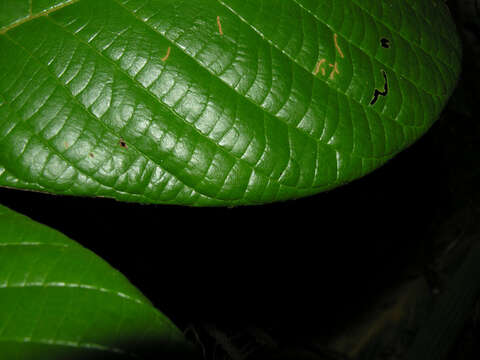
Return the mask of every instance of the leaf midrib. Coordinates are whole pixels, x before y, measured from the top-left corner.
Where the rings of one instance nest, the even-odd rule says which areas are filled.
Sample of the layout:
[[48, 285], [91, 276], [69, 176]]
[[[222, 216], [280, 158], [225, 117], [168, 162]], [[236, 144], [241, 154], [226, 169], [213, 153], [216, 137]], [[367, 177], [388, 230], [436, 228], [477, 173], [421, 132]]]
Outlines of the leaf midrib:
[[7, 343], [11, 342], [24, 344], [27, 343], [49, 346], [70, 348], [90, 350], [94, 350], [124, 355], [128, 353], [119, 348], [108, 346], [96, 343], [86, 342], [84, 343], [76, 341], [69, 340], [53, 339], [33, 339], [30, 337], [26, 337], [18, 338], [14, 337], [10, 338], [0, 336], [0, 343]]
[[72, 247], [70, 245], [59, 243], [50, 243], [32, 242], [28, 242], [10, 243], [0, 242], [0, 248], [5, 247], [27, 246], [38, 247], [47, 246], [68, 248]]
[[133, 302], [140, 305], [149, 307], [151, 305], [139, 299], [133, 297], [123, 292], [112, 290], [110, 289], [87, 284], [81, 284], [65, 282], [41, 282], [29, 283], [27, 282], [25, 283], [8, 284], [0, 285], [0, 291], [3, 289], [18, 289], [41, 288], [55, 288], [74, 289], [97, 292], [102, 294], [113, 295], [120, 298]]
[[[0, 35], [4, 34], [9, 31], [25, 23], [40, 17], [48, 15], [57, 11], [61, 9], [69, 6], [81, 0], [69, 0], [64, 2], [47, 9], [35, 14], [31, 14], [28, 16], [18, 20], [7, 26], [0, 28]], [[31, 0], [30, 1], [30, 12], [31, 10]]]

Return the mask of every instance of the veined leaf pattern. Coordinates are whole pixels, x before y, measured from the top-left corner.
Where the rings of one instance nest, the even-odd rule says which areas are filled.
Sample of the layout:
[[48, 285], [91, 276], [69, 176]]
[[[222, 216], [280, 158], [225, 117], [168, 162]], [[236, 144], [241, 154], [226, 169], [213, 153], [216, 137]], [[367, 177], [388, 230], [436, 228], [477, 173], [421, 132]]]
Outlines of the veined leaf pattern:
[[[0, 108], [0, 185], [61, 194], [111, 197], [126, 201], [193, 205], [197, 206], [255, 204], [306, 196], [342, 185], [373, 171], [424, 134], [440, 114], [455, 85], [460, 71], [461, 48], [448, 10], [443, 1], [305, 0], [84, 0], [62, 1], [6, 1], [0, 23]], [[388, 48], [381, 45], [388, 39]]]

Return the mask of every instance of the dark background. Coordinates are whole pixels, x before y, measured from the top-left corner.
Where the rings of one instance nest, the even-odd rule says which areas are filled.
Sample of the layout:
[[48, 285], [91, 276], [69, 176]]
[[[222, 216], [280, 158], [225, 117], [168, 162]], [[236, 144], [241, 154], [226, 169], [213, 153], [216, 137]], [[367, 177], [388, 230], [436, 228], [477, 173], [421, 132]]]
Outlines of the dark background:
[[[458, 9], [461, 4], [451, 3], [466, 44], [464, 73], [459, 89], [440, 119], [422, 139], [375, 172], [346, 186], [308, 198], [263, 206], [231, 208], [192, 208], [121, 203], [114, 200], [56, 196], [0, 188], [0, 197], [2, 204], [64, 233], [97, 254], [123, 273], [152, 300], [155, 305], [183, 329], [189, 324], [214, 323], [231, 330], [254, 325], [268, 330], [278, 338], [293, 339], [312, 335], [331, 338], [348, 328], [352, 318], [358, 318], [386, 291], [415, 276], [424, 276], [431, 286], [430, 267], [443, 241], [438, 230], [460, 213], [477, 214], [479, 195], [475, 185], [479, 178], [479, 119], [475, 104], [478, 98], [478, 28], [475, 18], [465, 18]], [[471, 221], [462, 216], [455, 226], [461, 231], [470, 226]]]
[[374, 173], [347, 186], [308, 198], [263, 206], [232, 208], [189, 208], [174, 206], [158, 206], [121, 203], [113, 200], [66, 197], [2, 189], [0, 195], [3, 204], [40, 222], [59, 230], [93, 251], [121, 271], [162, 309], [176, 318], [211, 316], [220, 311], [226, 316], [243, 316], [252, 312], [250, 307], [279, 306], [282, 313], [288, 311], [288, 302], [294, 297], [309, 298], [315, 292], [330, 314], [332, 306], [344, 300], [350, 309], [353, 297], [357, 303], [369, 291], [390, 284], [400, 271], [425, 244], [424, 239], [432, 223], [451, 204], [445, 163], [434, 145], [434, 134], [430, 133], [415, 145]]

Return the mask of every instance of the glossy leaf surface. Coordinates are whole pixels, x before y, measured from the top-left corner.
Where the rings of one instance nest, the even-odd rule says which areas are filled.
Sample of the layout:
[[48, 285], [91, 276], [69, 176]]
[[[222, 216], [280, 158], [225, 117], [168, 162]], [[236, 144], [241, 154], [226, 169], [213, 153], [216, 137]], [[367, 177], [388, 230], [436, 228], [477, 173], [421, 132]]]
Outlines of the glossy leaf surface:
[[309, 195], [339, 186], [371, 172], [420, 137], [438, 117], [456, 83], [460, 68], [461, 48], [445, 2], [437, 0], [133, 0], [30, 0], [3, 0], [0, 21], [0, 185], [63, 194], [111, 197], [128, 201], [198, 205], [255, 204]]
[[0, 205], [0, 359], [105, 359], [130, 358], [131, 354], [142, 355], [144, 351], [169, 351], [172, 347], [178, 350], [187, 349], [181, 333], [165, 316], [155, 309], [149, 301], [119, 273], [94, 254], [58, 232], [37, 223]]

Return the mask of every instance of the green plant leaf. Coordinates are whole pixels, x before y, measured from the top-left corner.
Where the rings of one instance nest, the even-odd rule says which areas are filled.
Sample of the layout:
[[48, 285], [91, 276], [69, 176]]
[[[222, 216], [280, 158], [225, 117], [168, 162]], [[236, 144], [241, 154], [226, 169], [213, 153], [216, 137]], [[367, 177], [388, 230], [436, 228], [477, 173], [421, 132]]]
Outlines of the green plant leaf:
[[230, 205], [263, 203], [309, 195], [339, 186], [373, 171], [424, 134], [440, 114], [455, 85], [460, 69], [461, 47], [445, 2], [437, 0], [190, 0], [67, 0], [3, 0], [0, 29], [0, 185], [61, 194], [103, 196], [129, 201], [199, 205]]
[[160, 353], [186, 352], [191, 350], [185, 341], [181, 332], [172, 324], [170, 320], [154, 308], [150, 302], [118, 272], [94, 254], [60, 233], [33, 221], [0, 205], [0, 354], [2, 359], [102, 359], [143, 358], [144, 352], [149, 358]]

